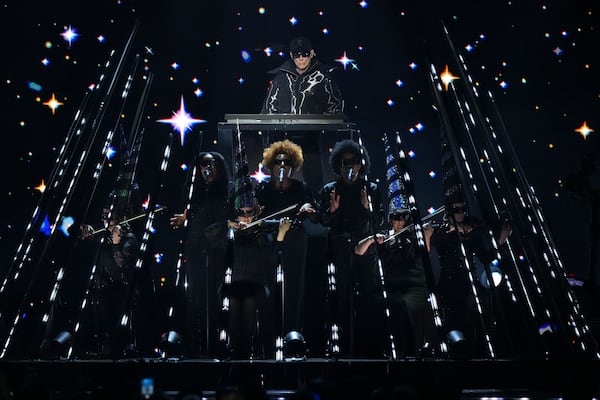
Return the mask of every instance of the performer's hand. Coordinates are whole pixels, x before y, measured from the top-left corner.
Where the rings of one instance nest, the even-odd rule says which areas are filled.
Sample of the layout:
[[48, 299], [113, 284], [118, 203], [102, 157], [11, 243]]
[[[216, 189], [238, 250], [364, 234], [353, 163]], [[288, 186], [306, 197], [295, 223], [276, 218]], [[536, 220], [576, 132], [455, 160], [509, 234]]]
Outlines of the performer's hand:
[[111, 228], [111, 234], [110, 236], [112, 244], [116, 245], [120, 244], [120, 243], [122, 236], [122, 229], [120, 225], [116, 225]]
[[424, 236], [426, 239], [430, 239], [432, 236], [434, 232], [434, 229], [432, 225], [428, 223], [422, 225], [422, 227]]
[[180, 214], [174, 214], [174, 216], [170, 218], [170, 224], [174, 230], [182, 226], [187, 216], [187, 210], [185, 210], [184, 213]]
[[285, 217], [281, 219], [280, 219], [278, 232], [277, 239], [280, 242], [284, 240], [286, 234], [289, 230], [291, 226], [292, 223], [289, 217]]
[[361, 203], [364, 208], [368, 210], [369, 208], [369, 203], [368, 196], [366, 188], [363, 188], [361, 191]]
[[332, 213], [336, 212], [339, 207], [340, 203], [340, 195], [338, 195], [334, 189], [330, 194], [330, 200], [329, 211]]
[[81, 238], [84, 239], [88, 238], [89, 237], [93, 234], [94, 230], [94, 228], [90, 225], [85, 225], [81, 224], [80, 227]]
[[297, 214], [295, 215], [299, 215], [305, 213], [311, 214], [316, 212], [316, 211], [312, 206], [310, 203], [304, 203], [300, 208]]
[[376, 240], [378, 244], [382, 244], [386, 238], [386, 236], [382, 234], [376, 234]]
[[237, 230], [240, 230], [242, 227], [240, 222], [236, 221], [228, 221], [227, 225], [229, 229], [230, 228], [233, 228]]
[[498, 244], [501, 245], [505, 243], [507, 239], [512, 233], [512, 228], [509, 222], [504, 220], [501, 230], [498, 241]]

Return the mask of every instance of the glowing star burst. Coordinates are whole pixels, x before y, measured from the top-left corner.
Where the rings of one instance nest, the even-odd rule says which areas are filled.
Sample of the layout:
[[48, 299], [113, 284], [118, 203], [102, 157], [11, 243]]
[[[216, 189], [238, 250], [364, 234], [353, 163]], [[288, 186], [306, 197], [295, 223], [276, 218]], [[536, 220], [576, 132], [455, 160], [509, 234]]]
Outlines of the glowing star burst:
[[34, 189], [40, 191], [42, 194], [45, 191], [46, 187], [44, 180], [42, 178], [41, 184], [35, 187], [34, 188]]
[[258, 163], [258, 170], [253, 173], [253, 174], [249, 176], [259, 183], [264, 181], [270, 177], [270, 175], [264, 173], [262, 163]]
[[577, 132], [583, 137], [584, 141], [590, 133], [594, 132], [595, 131], [588, 126], [586, 121], [584, 121], [582, 125], [577, 129], [575, 129], [575, 132]]
[[52, 96], [47, 102], [41, 103], [44, 105], [48, 106], [51, 110], [53, 115], [55, 114], [55, 110], [60, 106], [65, 104], [60, 102], [56, 99], [54, 92], [53, 94], [52, 92]]
[[349, 59], [347, 56], [346, 51], [344, 51], [343, 56], [337, 59], [335, 59], [335, 61], [340, 63], [343, 65], [344, 69], [345, 71], [347, 66], [347, 65], [354, 62], [356, 60], [352, 59]]
[[167, 123], [172, 124], [172, 127], [180, 133], [181, 143], [182, 147], [184, 144], [185, 135], [190, 129], [191, 131], [193, 125], [197, 123], [205, 123], [207, 120], [200, 119], [196, 119], [192, 118], [190, 114], [185, 110], [184, 100], [183, 95], [181, 97], [180, 108], [177, 112], [173, 112], [173, 116], [168, 119], [160, 119], [156, 122]]
[[71, 26], [69, 26], [65, 31], [61, 33], [61, 35], [64, 39], [64, 40], [68, 42], [69, 46], [70, 47], [72, 43], [76, 38], [78, 36], [79, 36], [76, 32], [76, 30], [71, 28]]
[[456, 76], [452, 75], [449, 70], [449, 69], [447, 64], [444, 71], [440, 74], [440, 77], [445, 88], [445, 91], [448, 91], [448, 87], [451, 82], [456, 79], [460, 79]]

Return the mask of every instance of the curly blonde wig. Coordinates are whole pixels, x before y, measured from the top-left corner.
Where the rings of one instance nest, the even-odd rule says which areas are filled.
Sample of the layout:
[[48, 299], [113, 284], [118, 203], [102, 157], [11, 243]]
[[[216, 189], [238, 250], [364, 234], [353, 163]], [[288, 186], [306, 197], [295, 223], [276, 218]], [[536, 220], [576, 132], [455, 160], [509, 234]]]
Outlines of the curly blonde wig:
[[263, 156], [262, 165], [269, 170], [272, 170], [275, 163], [276, 156], [279, 154], [287, 154], [292, 159], [294, 171], [301, 168], [304, 162], [302, 148], [293, 142], [287, 139], [282, 141], [274, 142], [263, 151]]

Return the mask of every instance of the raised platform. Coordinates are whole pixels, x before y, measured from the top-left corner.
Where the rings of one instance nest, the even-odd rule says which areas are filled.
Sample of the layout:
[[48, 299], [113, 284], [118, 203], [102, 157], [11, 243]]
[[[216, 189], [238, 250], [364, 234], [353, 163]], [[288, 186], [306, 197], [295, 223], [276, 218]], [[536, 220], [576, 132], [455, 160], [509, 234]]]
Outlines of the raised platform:
[[215, 391], [220, 387], [240, 385], [253, 385], [263, 388], [270, 398], [286, 399], [298, 390], [309, 387], [320, 394], [320, 398], [364, 398], [376, 388], [401, 388], [417, 395], [409, 398], [470, 399], [490, 397], [550, 399], [559, 397], [563, 398], [584, 399], [600, 394], [600, 362], [596, 360], [471, 360], [408, 359], [396, 360], [344, 359], [340, 360], [316, 359], [277, 362], [270, 360], [238, 361], [161, 359], [142, 358], [118, 360], [39, 360], [1, 361], [0, 367], [9, 389], [23, 396], [18, 398], [31, 398], [32, 390], [43, 388], [53, 394], [52, 398], [85, 398], [76, 395], [102, 390], [106, 393], [120, 393], [117, 398], [134, 398], [139, 393], [141, 379], [153, 378], [156, 393], [162, 393], [162, 398], [180, 398], [183, 393], [201, 393], [207, 399], [215, 399]]

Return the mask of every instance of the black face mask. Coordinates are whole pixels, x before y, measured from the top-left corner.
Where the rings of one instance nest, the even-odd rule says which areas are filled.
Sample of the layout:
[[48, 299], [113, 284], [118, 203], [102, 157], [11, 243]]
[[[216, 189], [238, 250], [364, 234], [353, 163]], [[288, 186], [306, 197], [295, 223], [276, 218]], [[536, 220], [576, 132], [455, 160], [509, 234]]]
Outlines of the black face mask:
[[279, 160], [276, 160], [274, 165], [284, 166], [288, 166], [293, 167], [293, 161], [289, 159], [283, 159]]
[[342, 166], [345, 167], [351, 167], [355, 165], [360, 165], [360, 160], [357, 158], [352, 158], [348, 159], [343, 159], [342, 162]]

